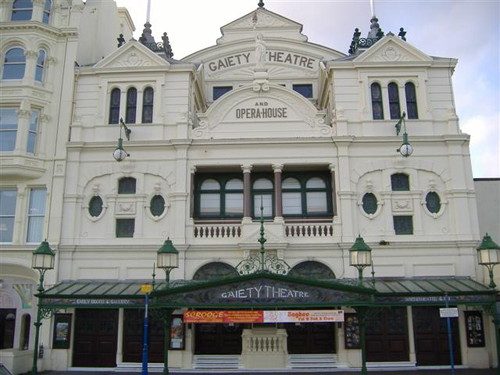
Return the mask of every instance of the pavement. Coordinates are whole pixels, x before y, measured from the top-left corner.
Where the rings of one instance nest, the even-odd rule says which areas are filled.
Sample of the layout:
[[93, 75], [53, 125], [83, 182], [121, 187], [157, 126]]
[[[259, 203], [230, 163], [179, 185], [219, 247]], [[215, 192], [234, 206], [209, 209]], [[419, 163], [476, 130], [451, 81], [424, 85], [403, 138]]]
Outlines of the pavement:
[[[179, 375], [183, 374], [198, 375], [216, 374], [231, 375], [273, 375], [278, 374], [282, 375], [293, 374], [338, 375], [353, 375], [361, 373], [360, 369], [354, 369], [347, 371], [326, 371], [322, 372], [298, 371], [291, 371], [281, 370], [273, 372], [267, 371], [249, 372], [245, 371], [237, 372], [220, 372], [216, 370], [210, 371], [198, 372], [194, 370], [177, 370], [173, 369], [169, 371], [169, 375]], [[438, 368], [440, 369], [396, 370], [368, 370], [368, 375], [454, 375], [450, 368]], [[126, 375], [141, 374], [138, 372], [126, 372], [104, 371], [98, 370], [96, 371], [47, 371], [39, 373], [41, 375]], [[497, 369], [460, 369], [455, 369], [455, 375], [496, 375], [500, 373]], [[154, 370], [150, 374], [161, 374], [161, 371]]]

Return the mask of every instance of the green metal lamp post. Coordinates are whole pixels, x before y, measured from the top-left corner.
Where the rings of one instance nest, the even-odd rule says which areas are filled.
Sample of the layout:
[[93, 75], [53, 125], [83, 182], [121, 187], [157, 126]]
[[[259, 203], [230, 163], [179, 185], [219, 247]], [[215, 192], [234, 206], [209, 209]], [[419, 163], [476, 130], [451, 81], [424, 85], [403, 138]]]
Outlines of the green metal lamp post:
[[397, 134], [398, 136], [401, 130], [401, 125], [403, 125], [403, 142], [399, 148], [397, 150], [402, 156], [407, 157], [411, 156], [413, 152], [413, 147], [410, 145], [409, 140], [408, 134], [406, 130], [406, 125], [405, 118], [406, 114], [407, 113], [403, 112], [397, 124], [395, 125]]
[[128, 140], [130, 140], [130, 135], [132, 131], [127, 127], [122, 118], [120, 118], [120, 136], [118, 139], [118, 144], [116, 149], [114, 150], [113, 155], [114, 159], [118, 162], [120, 162], [126, 159], [126, 157], [130, 156], [123, 148], [123, 140], [121, 136], [122, 128], [126, 129], [125, 130], [125, 134]]
[[500, 246], [493, 241], [490, 236], [486, 233], [481, 243], [477, 249], [478, 261], [479, 264], [484, 266], [488, 269], [489, 273], [490, 281], [489, 287], [493, 289], [496, 288], [496, 284], [494, 282], [493, 269], [496, 265], [500, 264]]
[[[170, 278], [170, 274], [173, 269], [178, 268], [178, 261], [179, 253], [169, 238], [168, 238], [157, 252], [157, 266], [165, 271], [166, 279], [165, 289], [169, 289]], [[170, 330], [170, 322], [172, 313], [172, 309], [167, 308], [163, 314], [164, 326], [164, 362], [163, 375], [169, 375], [168, 364], [169, 338]]]
[[[362, 286], [363, 280], [363, 269], [372, 265], [372, 261], [371, 248], [364, 242], [363, 238], [359, 235], [350, 249], [350, 265], [358, 269], [359, 275], [359, 285]], [[366, 308], [361, 307], [357, 310], [358, 312], [359, 316], [362, 356], [362, 375], [367, 375], [366, 358], [366, 342], [365, 338], [366, 324], [367, 313]]]
[[[43, 241], [39, 247], [33, 252], [32, 263], [32, 268], [37, 270], [40, 274], [38, 293], [41, 293], [45, 290], [43, 285], [45, 272], [54, 268], [55, 257], [55, 253], [50, 247], [48, 241]], [[32, 371], [32, 375], [36, 375], [37, 373], [38, 350], [39, 342], [39, 332], [42, 324], [41, 321], [42, 317], [41, 313], [40, 298], [38, 299], [37, 314], [37, 318], [35, 324], [35, 336], [33, 360]]]

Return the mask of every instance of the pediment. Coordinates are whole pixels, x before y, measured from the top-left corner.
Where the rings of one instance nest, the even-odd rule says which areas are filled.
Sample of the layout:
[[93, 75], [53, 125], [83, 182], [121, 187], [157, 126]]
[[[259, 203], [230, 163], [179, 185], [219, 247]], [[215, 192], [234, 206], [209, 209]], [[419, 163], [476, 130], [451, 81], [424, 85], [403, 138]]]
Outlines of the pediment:
[[194, 139], [227, 138], [255, 138], [257, 134], [263, 137], [332, 137], [332, 127], [325, 123], [325, 112], [317, 110], [313, 104], [296, 92], [278, 85], [265, 84], [261, 87], [249, 85], [232, 91], [220, 98], [204, 113], [198, 114], [199, 125], [191, 131]]
[[142, 44], [134, 40], [131, 40], [124, 45], [113, 52], [94, 66], [95, 69], [123, 68], [152, 67], [166, 67], [170, 66], [169, 62], [163, 59]]
[[353, 63], [385, 63], [408, 62], [431, 62], [433, 59], [421, 51], [406, 42], [401, 40], [392, 34], [388, 34], [382, 39], [371, 47], [365, 52], [355, 59]]

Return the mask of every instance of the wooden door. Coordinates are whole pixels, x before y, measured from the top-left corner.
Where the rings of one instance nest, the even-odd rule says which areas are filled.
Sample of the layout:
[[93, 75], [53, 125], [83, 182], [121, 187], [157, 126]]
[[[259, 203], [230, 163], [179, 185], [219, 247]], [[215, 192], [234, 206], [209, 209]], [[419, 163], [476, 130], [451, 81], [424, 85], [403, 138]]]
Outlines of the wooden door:
[[[439, 307], [412, 307], [417, 366], [440, 365], [450, 365], [450, 354], [447, 327], [447, 319], [439, 317]], [[459, 333], [458, 318], [451, 318], [452, 343], [454, 351], [454, 364], [461, 364], [461, 358], [459, 340]]]
[[112, 309], [108, 310], [100, 309], [77, 309], [75, 315], [75, 334], [74, 343], [73, 366], [78, 367], [116, 367], [117, 338], [118, 328], [118, 309]]
[[241, 354], [242, 348], [242, 338], [243, 324], [195, 324], [195, 354]]
[[[134, 309], [126, 309], [124, 312], [123, 350], [123, 362], [142, 362], [144, 320], [144, 310]], [[148, 321], [148, 363], [163, 363], [164, 337], [164, 332], [163, 321], [160, 319], [154, 319], [150, 313]]]
[[367, 320], [366, 327], [366, 357], [368, 362], [388, 362], [409, 361], [408, 329], [407, 320], [407, 312], [406, 307], [383, 308], [378, 314]]
[[288, 353], [293, 354], [308, 354], [331, 353], [335, 353], [335, 336], [334, 323], [305, 323], [297, 324], [289, 323], [285, 325], [288, 334], [287, 341]]

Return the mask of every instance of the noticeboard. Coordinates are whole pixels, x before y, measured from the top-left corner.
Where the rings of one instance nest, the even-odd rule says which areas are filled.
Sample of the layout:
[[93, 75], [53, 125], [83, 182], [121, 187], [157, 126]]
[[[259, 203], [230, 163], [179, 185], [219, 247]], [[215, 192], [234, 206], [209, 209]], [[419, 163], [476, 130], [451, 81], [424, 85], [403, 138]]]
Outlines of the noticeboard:
[[171, 320], [170, 331], [170, 350], [185, 350], [185, 326], [182, 315], [173, 315]]
[[459, 314], [458, 313], [458, 308], [440, 308], [440, 318], [458, 318]]
[[345, 316], [344, 328], [345, 330], [344, 335], [345, 333], [345, 349], [361, 349], [361, 339], [359, 319], [357, 314], [353, 313], [346, 313]]
[[481, 311], [464, 311], [466, 328], [467, 346], [469, 347], [485, 347], [485, 338], [483, 320]]
[[53, 344], [53, 349], [67, 349], [70, 347], [71, 335], [71, 328], [72, 314], [55, 314], [54, 319]]

